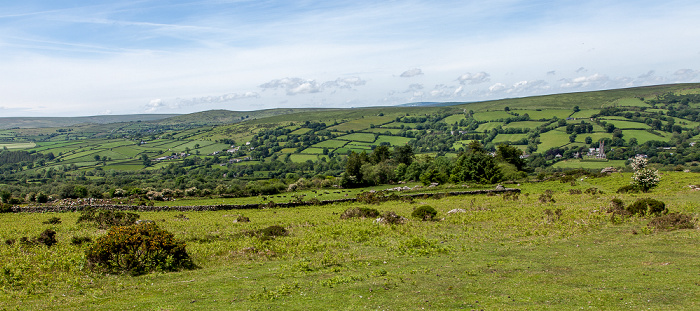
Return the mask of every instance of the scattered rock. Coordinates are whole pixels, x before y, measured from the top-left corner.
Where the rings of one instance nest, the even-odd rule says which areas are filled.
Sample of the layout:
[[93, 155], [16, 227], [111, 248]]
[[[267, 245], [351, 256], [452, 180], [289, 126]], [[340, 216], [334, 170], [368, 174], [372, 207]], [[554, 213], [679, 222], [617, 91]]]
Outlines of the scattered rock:
[[504, 186], [499, 184], [499, 185], [496, 186], [496, 190], [497, 190], [501, 191], [506, 189]]
[[614, 173], [619, 171], [616, 168], [612, 167], [607, 167], [603, 169], [602, 168], [601, 173]]
[[460, 213], [466, 213], [466, 210], [465, 209], [457, 208], [458, 209], [453, 209], [447, 212], [447, 214]]

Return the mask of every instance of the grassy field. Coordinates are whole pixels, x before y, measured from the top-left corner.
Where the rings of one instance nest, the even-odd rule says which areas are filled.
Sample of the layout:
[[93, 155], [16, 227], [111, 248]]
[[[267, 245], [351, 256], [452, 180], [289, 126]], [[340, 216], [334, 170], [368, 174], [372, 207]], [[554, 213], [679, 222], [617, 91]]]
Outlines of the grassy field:
[[[700, 236], [700, 230], [656, 231], [646, 228], [650, 218], [633, 217], [613, 224], [607, 211], [611, 199], [618, 198], [628, 204], [641, 197], [652, 197], [664, 201], [671, 211], [700, 215], [700, 192], [690, 190], [687, 185], [698, 181], [697, 173], [664, 173], [660, 186], [649, 194], [615, 194], [615, 189], [630, 182], [630, 174], [614, 174], [608, 177], [576, 179], [575, 184], [552, 181], [520, 185], [522, 192], [516, 200], [507, 200], [500, 196], [465, 196], [415, 200], [411, 203], [390, 201], [379, 205], [347, 204], [280, 209], [204, 212], [140, 212], [141, 219], [151, 219], [183, 241], [199, 268], [175, 273], [156, 273], [134, 277], [126, 275], [104, 275], [92, 272], [86, 267], [83, 253], [87, 247], [69, 243], [73, 236], [98, 237], [106, 233], [88, 224], [76, 224], [79, 213], [0, 214], [0, 236], [5, 240], [37, 235], [46, 228], [55, 229], [59, 243], [52, 247], [1, 244], [0, 251], [3, 273], [1, 277], [0, 309], [67, 310], [202, 310], [225, 309], [248, 310], [276, 309], [295, 310], [421, 309], [438, 310], [456, 309], [521, 310], [621, 309], [692, 310], [700, 309], [700, 289], [694, 276], [700, 263], [700, 248], [693, 247]], [[380, 225], [369, 219], [340, 220], [339, 215], [350, 207], [367, 207], [396, 213], [410, 218], [404, 225]], [[241, 234], [246, 231], [264, 228], [271, 225], [282, 225], [290, 235], [267, 240]], [[425, 222], [409, 217], [414, 208], [423, 205], [433, 206], [438, 212], [439, 221]], [[602, 190], [603, 194], [570, 194], [569, 189], [584, 190], [592, 187]], [[546, 190], [552, 190], [555, 202], [541, 203], [537, 197]], [[249, 223], [234, 223], [237, 213], [251, 218]], [[61, 224], [47, 225], [41, 223], [52, 217], [60, 217]], [[463, 208], [465, 213], [447, 214], [453, 208]]]
[[562, 146], [569, 143], [569, 137], [570, 135], [563, 131], [553, 130], [547, 132], [540, 135], [541, 144], [538, 146], [538, 150], [545, 151], [551, 148], [558, 147]]
[[649, 105], [645, 103], [641, 100], [638, 98], [622, 98], [613, 103], [617, 106], [638, 107], [649, 107]]
[[574, 169], [578, 168], [589, 169], [600, 169], [608, 167], [623, 168], [625, 167], [625, 160], [620, 160], [598, 161], [584, 161], [577, 159], [567, 160], [558, 162], [553, 165], [553, 167], [558, 168], [570, 168]]
[[636, 138], [639, 144], [642, 144], [648, 141], [654, 140], [659, 141], [669, 141], [672, 136], [667, 134], [664, 136], [659, 136], [644, 130], [623, 130], [623, 139], [628, 140], [631, 138]]
[[528, 114], [532, 120], [551, 119], [554, 117], [561, 119], [565, 119], [570, 116], [573, 112], [573, 110], [551, 109], [545, 110], [514, 110], [513, 112], [517, 113], [520, 115]]
[[478, 121], [494, 121], [500, 119], [504, 119], [514, 117], [514, 116], [504, 111], [487, 111], [485, 112], [479, 112], [474, 114], [473, 118]]
[[495, 137], [493, 141], [494, 143], [511, 142], [515, 142], [527, 137], [527, 134], [500, 134]]
[[518, 122], [512, 122], [508, 124], [503, 125], [503, 129], [510, 128], [535, 128], [545, 123], [546, 122], [534, 121], [522, 121]]
[[487, 122], [489, 123], [485, 123], [479, 124], [479, 126], [476, 130], [476, 132], [484, 132], [495, 128], [499, 126], [503, 126], [504, 124], [501, 122]]
[[370, 143], [375, 141], [375, 135], [370, 133], [352, 133], [354, 134], [350, 134], [339, 137], [336, 139], [342, 140], [355, 141], [364, 142], [368, 142]]
[[36, 144], [32, 142], [25, 142], [23, 143], [0, 143], [0, 149], [6, 148], [9, 149], [28, 149], [36, 147]]

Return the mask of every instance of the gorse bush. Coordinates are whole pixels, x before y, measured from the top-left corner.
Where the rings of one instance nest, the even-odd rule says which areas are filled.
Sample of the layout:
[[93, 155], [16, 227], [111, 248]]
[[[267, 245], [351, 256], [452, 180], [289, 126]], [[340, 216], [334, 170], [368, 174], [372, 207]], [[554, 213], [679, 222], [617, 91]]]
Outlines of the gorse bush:
[[397, 215], [395, 212], [391, 211], [387, 211], [382, 214], [380, 218], [378, 219], [380, 223], [387, 224], [401, 224], [405, 223], [407, 219], [404, 217]]
[[373, 218], [379, 216], [380, 214], [378, 210], [372, 208], [356, 207], [355, 208], [351, 208], [347, 209], [342, 213], [340, 217], [341, 219], [358, 218]]
[[425, 221], [434, 220], [437, 214], [437, 212], [433, 207], [426, 205], [417, 208], [412, 212], [411, 216]]
[[654, 215], [659, 216], [659, 215], [667, 213], [668, 211], [665, 206], [664, 202], [649, 198], [642, 198], [637, 200], [626, 208], [628, 212], [634, 215], [638, 215], [642, 216], [649, 215]]
[[176, 271], [182, 269], [190, 269], [195, 267], [185, 248], [186, 244], [176, 239], [172, 233], [161, 229], [154, 223], [144, 223], [139, 225], [123, 226], [114, 226], [110, 228], [107, 234], [97, 239], [86, 251], [86, 258], [89, 266], [95, 270], [110, 273], [127, 273], [133, 275], [138, 275], [154, 271]]
[[102, 210], [98, 211], [94, 209], [84, 209], [81, 213], [76, 223], [87, 222], [91, 222], [96, 224], [101, 229], [106, 229], [113, 226], [126, 226], [133, 225], [141, 217], [135, 213], [107, 210]]

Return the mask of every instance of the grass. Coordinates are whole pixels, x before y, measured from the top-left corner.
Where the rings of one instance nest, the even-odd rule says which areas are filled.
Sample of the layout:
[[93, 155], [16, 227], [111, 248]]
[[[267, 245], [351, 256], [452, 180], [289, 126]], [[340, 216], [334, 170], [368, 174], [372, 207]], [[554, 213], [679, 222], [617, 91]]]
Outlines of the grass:
[[346, 135], [337, 138], [337, 139], [342, 140], [355, 141], [366, 142], [370, 142], [370, 143], [375, 141], [375, 135], [370, 133], [354, 133]]
[[578, 159], [571, 159], [569, 160], [561, 161], [554, 164], [553, 167], [558, 168], [570, 168], [577, 169], [575, 168], [592, 169], [600, 169], [608, 167], [625, 168], [625, 160], [620, 160], [598, 161], [582, 161]]
[[[630, 174], [614, 174], [609, 177], [577, 179], [574, 185], [552, 181], [520, 185], [523, 191], [515, 202], [499, 196], [467, 196], [417, 200], [412, 204], [392, 201], [378, 205], [342, 204], [285, 209], [203, 212], [140, 212], [141, 218], [155, 220], [159, 225], [187, 243], [187, 250], [200, 268], [176, 273], [156, 273], [140, 276], [96, 274], [85, 268], [83, 254], [85, 247], [68, 243], [72, 236], [88, 236], [95, 239], [105, 233], [85, 224], [76, 225], [78, 213], [4, 214], [0, 219], [0, 235], [4, 239], [36, 236], [48, 226], [57, 231], [58, 244], [49, 249], [42, 246], [0, 245], [0, 260], [3, 264], [3, 289], [0, 293], [0, 307], [7, 309], [81, 310], [168, 309], [208, 310], [217, 309], [429, 309], [434, 310], [457, 309], [520, 310], [619, 309], [698, 310], [700, 290], [692, 276], [700, 262], [700, 249], [692, 246], [700, 236], [700, 230], [690, 229], [667, 232], [645, 231], [647, 218], [630, 218], [619, 224], [612, 224], [605, 210], [612, 198], [621, 198], [627, 205], [639, 197], [651, 196], [664, 201], [671, 210], [699, 215], [700, 192], [690, 190], [686, 185], [698, 180], [695, 173], [668, 173], [663, 175], [661, 185], [650, 194], [615, 194], [613, 190], [629, 182]], [[439, 222], [425, 222], [412, 219], [405, 225], [377, 225], [370, 219], [339, 220], [339, 215], [349, 207], [368, 207], [409, 217], [414, 207], [428, 204], [438, 210]], [[281, 224], [291, 235], [266, 241], [240, 233]], [[570, 195], [568, 189], [584, 190], [591, 187], [603, 190], [603, 195]], [[553, 191], [554, 203], [540, 203], [537, 196], [548, 189]], [[41, 223], [52, 217], [61, 217], [62, 223], [53, 226]], [[234, 223], [238, 213], [250, 217], [251, 223]], [[559, 217], [548, 216], [545, 210], [560, 210]], [[466, 213], [446, 214], [453, 208], [463, 208]]]
[[613, 124], [616, 128], [625, 129], [646, 129], [650, 128], [647, 124], [639, 122], [635, 122], [623, 120], [605, 120], [606, 123]]
[[393, 146], [398, 146], [407, 144], [411, 139], [412, 138], [408, 138], [399, 136], [392, 136], [380, 135], [374, 143], [378, 145], [382, 143], [388, 143]]
[[672, 136], [667, 133], [660, 133], [665, 136], [659, 136], [644, 130], [623, 130], [623, 139], [629, 141], [630, 138], [637, 138], [638, 144], [642, 144], [648, 141], [653, 141], [651, 140], [660, 141], [669, 141]]
[[480, 112], [473, 114], [473, 118], [478, 121], [495, 121], [500, 119], [504, 119], [514, 117], [514, 116], [504, 111], [486, 111], [484, 112]]
[[495, 128], [499, 126], [502, 126], [505, 125], [501, 122], [487, 122], [489, 123], [484, 123], [480, 124], [478, 128], [474, 131], [479, 132], [483, 132], [488, 131]]
[[542, 152], [547, 150], [551, 148], [558, 147], [565, 145], [569, 143], [569, 135], [562, 131], [552, 130], [547, 132], [540, 135], [540, 139], [541, 143], [538, 147], [538, 151]]
[[550, 119], [556, 117], [560, 119], [565, 119], [570, 116], [573, 112], [573, 110], [567, 109], [568, 110], [556, 109], [545, 109], [543, 110], [513, 110], [512, 112], [518, 113], [521, 116], [527, 113], [531, 117], [529, 118], [533, 120]]
[[343, 146], [348, 143], [347, 141], [335, 140], [327, 140], [313, 145], [313, 147], [318, 148], [339, 148]]
[[27, 142], [25, 143], [0, 143], [0, 149], [6, 148], [9, 149], [30, 149], [36, 147], [36, 144], [32, 142]]
[[527, 138], [528, 134], [500, 134], [495, 137], [493, 141], [494, 143], [511, 142], [516, 142], [524, 138]]
[[620, 98], [622, 99], [618, 99], [615, 103], [616, 106], [639, 107], [648, 107], [650, 106], [638, 98]]
[[512, 122], [503, 126], [504, 129], [509, 128], [529, 128], [533, 129], [547, 122], [533, 121], [521, 121], [519, 122]]

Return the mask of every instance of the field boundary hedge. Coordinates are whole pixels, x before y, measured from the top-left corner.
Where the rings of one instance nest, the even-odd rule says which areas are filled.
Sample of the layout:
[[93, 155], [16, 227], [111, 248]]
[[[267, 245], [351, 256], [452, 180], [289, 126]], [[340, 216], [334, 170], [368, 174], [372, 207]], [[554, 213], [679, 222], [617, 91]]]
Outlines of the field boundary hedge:
[[[226, 210], [249, 209], [284, 208], [289, 208], [302, 206], [321, 205], [350, 202], [356, 202], [358, 198], [344, 198], [343, 199], [316, 201], [293, 202], [277, 203], [271, 202], [259, 204], [231, 204], [209, 205], [187, 206], [156, 206], [134, 205], [88, 205], [66, 206], [30, 206], [26, 207], [16, 206], [11, 207], [11, 212], [16, 213], [74, 212], [83, 210], [87, 208], [93, 208], [118, 211], [139, 211], [143, 212], [150, 211], [212, 211]], [[496, 189], [465, 191], [422, 193], [399, 195], [400, 198], [429, 198], [434, 196], [447, 195], [452, 196], [509, 193], [510, 192], [520, 193], [522, 189], [512, 188], [506, 188], [502, 189]]]

